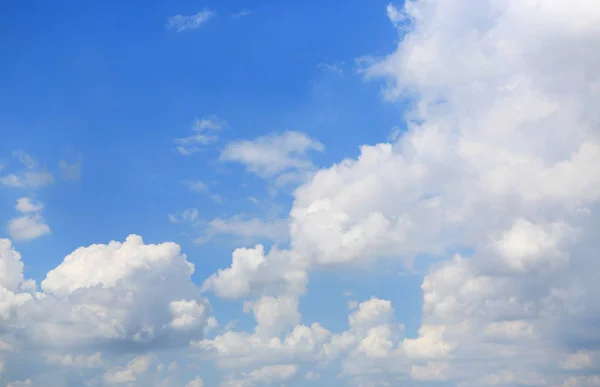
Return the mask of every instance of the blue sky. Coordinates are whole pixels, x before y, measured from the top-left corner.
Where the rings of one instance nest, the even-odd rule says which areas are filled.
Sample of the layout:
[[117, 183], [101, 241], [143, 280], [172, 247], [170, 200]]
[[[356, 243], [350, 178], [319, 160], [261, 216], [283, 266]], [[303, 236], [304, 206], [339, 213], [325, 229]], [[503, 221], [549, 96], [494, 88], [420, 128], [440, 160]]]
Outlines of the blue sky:
[[[198, 3], [157, 3], [140, 11], [140, 4], [113, 2], [85, 4], [39, 2], [35, 6], [13, 3], [6, 6], [4, 28], [11, 32], [2, 35], [2, 44], [11, 60], [1, 62], [4, 85], [1, 92], [4, 159], [9, 158], [13, 149], [24, 149], [52, 171], [57, 169], [59, 160], [82, 161], [82, 181], [57, 184], [35, 195], [44, 202], [53, 201], [45, 217], [58, 222], [52, 238], [33, 242], [53, 257], [34, 264], [40, 277], [75, 246], [122, 238], [131, 233], [140, 233], [149, 241], [178, 240], [193, 259], [207, 264], [205, 276], [229, 260], [231, 246], [195, 246], [181, 235], [183, 229], [171, 226], [166, 215], [187, 207], [198, 207], [203, 218], [234, 214], [248, 207], [247, 196], [266, 197], [265, 184], [236, 166], [217, 163], [218, 150], [229, 140], [246, 139], [287, 130], [300, 130], [322, 142], [328, 151], [317, 155], [316, 165], [327, 165], [342, 158], [356, 155], [360, 144], [383, 139], [399, 121], [397, 111], [381, 104], [377, 84], [367, 84], [355, 74], [354, 59], [363, 54], [376, 54], [393, 46], [373, 44], [385, 36], [393, 39], [395, 33], [384, 12], [385, 3], [343, 7], [333, 2], [314, 8], [314, 4], [228, 4], [226, 8], [208, 3], [199, 7], [217, 10], [214, 18], [197, 30], [181, 33], [165, 30], [166, 15], [195, 13]], [[182, 157], [174, 151], [171, 139], [188, 135], [195, 119], [215, 114], [228, 122], [218, 144], [192, 157]], [[180, 183], [187, 179], [209, 182], [228, 204], [219, 206]], [[319, 66], [344, 62], [342, 76]], [[230, 15], [251, 7], [252, 14], [235, 20]], [[18, 193], [4, 190], [8, 209]], [[290, 202], [289, 195], [281, 195], [276, 200], [286, 209]], [[239, 185], [244, 183], [251, 186], [240, 196]], [[346, 20], [335, 28], [330, 19]]]
[[[599, 198], [598, 180], [587, 166], [600, 161], [595, 110], [600, 82], [596, 56], [584, 54], [600, 39], [598, 15], [582, 0], [567, 12], [554, 3], [545, 8], [510, 0], [483, 1], [476, 7], [468, 0], [394, 2], [333, 0], [325, 2], [59, 1], [5, 2], [0, 5], [0, 107], [0, 311], [0, 383], [7, 386], [142, 385], [199, 387], [204, 386], [413, 385], [596, 385], [600, 361], [594, 334], [582, 339], [565, 326], [586, 327], [599, 304], [589, 296], [597, 287], [590, 253], [597, 245], [594, 216]], [[312, 347], [295, 340], [301, 330]], [[501, 350], [524, 354], [508, 360]], [[579, 308], [565, 312], [570, 301]], [[562, 44], [572, 38], [581, 45]], [[186, 260], [196, 268], [188, 274]]]

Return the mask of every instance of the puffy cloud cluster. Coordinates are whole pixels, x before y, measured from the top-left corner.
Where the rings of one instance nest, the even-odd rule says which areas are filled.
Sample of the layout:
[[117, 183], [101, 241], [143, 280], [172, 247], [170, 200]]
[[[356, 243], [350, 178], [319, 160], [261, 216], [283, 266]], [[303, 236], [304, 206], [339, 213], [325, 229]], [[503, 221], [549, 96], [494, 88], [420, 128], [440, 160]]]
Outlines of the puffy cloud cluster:
[[[210, 319], [210, 304], [201, 296], [200, 289], [190, 280], [195, 268], [180, 251], [180, 247], [173, 243], [145, 244], [140, 236], [131, 235], [125, 241], [79, 248], [65, 258], [61, 264], [49, 272], [41, 284], [41, 292], [33, 281], [24, 281], [22, 259], [7, 239], [0, 240], [0, 337], [8, 352], [7, 359], [45, 352], [44, 361], [48, 364], [75, 369], [103, 367], [103, 352], [109, 353], [111, 360], [116, 352], [145, 352], [173, 348], [185, 348], [191, 339], [201, 339]], [[128, 366], [106, 371], [104, 378], [107, 383], [132, 382], [149, 367], [150, 358], [143, 356], [133, 360]]]
[[[24, 281], [23, 272], [23, 264], [21, 260], [21, 256], [13, 247], [11, 242], [6, 239], [0, 239], [0, 321], [3, 326], [12, 321], [19, 307], [31, 300], [34, 297], [26, 290], [31, 290], [32, 283]], [[3, 349], [7, 346], [2, 345]]]
[[[358, 385], [395, 385], [397, 375], [405, 372], [413, 380], [449, 381], [463, 385], [594, 385], [600, 370], [596, 351], [600, 342], [598, 288], [599, 263], [595, 258], [600, 238], [597, 212], [600, 195], [600, 152], [599, 120], [600, 86], [600, 10], [593, 1], [560, 2], [507, 0], [474, 2], [467, 0], [431, 1], [407, 1], [402, 10], [388, 6], [388, 14], [403, 36], [394, 54], [374, 60], [362, 70], [369, 79], [386, 79], [385, 97], [391, 100], [403, 99], [414, 107], [405, 115], [408, 129], [392, 143], [362, 146], [360, 156], [317, 172], [311, 180], [297, 189], [290, 215], [291, 250], [278, 252], [278, 265], [269, 266], [271, 258], [260, 249], [237, 250], [231, 267], [218, 273], [206, 283], [220, 296], [217, 283], [226, 279], [240, 285], [235, 296], [247, 296], [253, 290], [272, 291], [274, 283], [284, 284], [290, 267], [306, 272], [316, 268], [353, 264], [379, 258], [402, 259], [408, 267], [417, 256], [428, 255], [441, 259], [427, 273], [422, 286], [424, 294], [422, 324], [417, 337], [398, 340], [386, 325], [359, 331], [365, 336], [330, 335], [344, 349], [360, 342], [353, 350], [347, 350], [343, 369], [354, 374]], [[379, 359], [367, 368], [365, 358]], [[258, 341], [263, 351], [271, 345]], [[368, 317], [366, 309], [355, 312]]]
[[9, 233], [14, 240], [19, 241], [28, 241], [42, 236], [51, 232], [50, 228], [44, 221], [40, 213], [43, 208], [43, 204], [26, 197], [23, 197], [18, 199], [15, 207], [17, 211], [21, 213], [21, 216], [14, 218], [9, 221], [8, 228]]
[[258, 245], [253, 248], [238, 248], [233, 252], [231, 267], [220, 270], [207, 279], [203, 285], [203, 290], [211, 290], [219, 297], [232, 299], [244, 297], [253, 294], [287, 293], [297, 295], [305, 291], [307, 280], [307, 274], [302, 264], [297, 262], [297, 258], [293, 256], [293, 252], [278, 249], [274, 246], [267, 255], [262, 245]]
[[[315, 364], [320, 367], [328, 367], [336, 361], [342, 361], [342, 376], [355, 378], [359, 381], [363, 374], [386, 369], [395, 364], [397, 374], [408, 371], [400, 366], [402, 350], [400, 346], [404, 326], [393, 322], [393, 309], [390, 301], [373, 298], [360, 304], [356, 310], [349, 315], [349, 330], [334, 334], [316, 322], [309, 326], [297, 324], [299, 316], [293, 300], [282, 298], [263, 297], [251, 306], [257, 325], [254, 333], [228, 331], [211, 339], [200, 340], [193, 345], [198, 349], [212, 354], [220, 368], [233, 371], [222, 384], [227, 386], [248, 385], [267, 385], [275, 380], [280, 382], [296, 375], [298, 363], [309, 366]], [[314, 371], [309, 371], [308, 380], [319, 379]]]

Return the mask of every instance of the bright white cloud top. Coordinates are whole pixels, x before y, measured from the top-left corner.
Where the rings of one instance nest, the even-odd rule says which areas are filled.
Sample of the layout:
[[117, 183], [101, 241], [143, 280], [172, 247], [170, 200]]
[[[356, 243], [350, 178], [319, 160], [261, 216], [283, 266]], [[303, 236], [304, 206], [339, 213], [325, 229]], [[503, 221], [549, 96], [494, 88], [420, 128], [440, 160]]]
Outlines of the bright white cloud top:
[[[230, 264], [204, 279], [194, 277], [195, 268], [176, 242], [146, 243], [139, 236], [76, 248], [38, 284], [26, 278], [22, 258], [10, 239], [0, 239], [0, 377], [13, 367], [11, 385], [66, 385], [208, 386], [204, 372], [216, 366], [221, 386], [314, 385], [401, 386], [421, 385], [470, 386], [600, 386], [600, 221], [600, 5], [594, 0], [555, 1], [529, 0], [415, 0], [401, 7], [387, 6], [387, 15], [401, 37], [396, 49], [387, 56], [370, 60], [358, 70], [371, 82], [385, 81], [384, 104], [408, 99], [412, 107], [397, 113], [406, 119], [406, 129], [394, 141], [361, 145], [358, 157], [345, 159], [320, 170], [311, 160], [311, 152], [327, 153], [323, 143], [295, 130], [226, 143], [215, 164], [239, 164], [262, 179], [298, 183], [287, 218], [258, 218], [241, 214], [214, 218], [197, 241], [204, 242], [221, 233], [277, 242], [241, 246], [232, 251]], [[378, 297], [349, 302], [346, 328], [338, 329], [304, 318], [302, 305], [311, 293], [311, 275], [356, 267], [378, 270], [374, 263], [395, 262], [409, 270], [425, 256], [428, 261], [422, 284], [422, 310], [416, 334], [410, 334], [396, 312], [404, 306]], [[15, 208], [21, 215], [9, 221], [9, 235], [14, 242], [34, 239], [51, 231], [39, 214], [45, 206], [29, 197], [20, 197]], [[191, 136], [175, 139], [178, 153], [189, 156], [218, 141], [225, 122], [213, 116], [196, 122]], [[14, 187], [41, 187], [52, 180], [27, 174], [44, 172], [30, 155], [20, 151], [14, 154], [26, 170], [2, 176], [2, 183]], [[170, 18], [169, 27], [179, 32], [198, 28], [214, 14], [210, 11]], [[246, 325], [236, 327], [228, 313], [224, 324], [215, 317], [224, 301], [237, 306]], [[194, 207], [170, 215], [172, 224], [193, 224], [206, 215]], [[208, 192], [205, 182], [187, 180], [190, 190]], [[31, 356], [41, 365], [32, 368], [23, 361]]]

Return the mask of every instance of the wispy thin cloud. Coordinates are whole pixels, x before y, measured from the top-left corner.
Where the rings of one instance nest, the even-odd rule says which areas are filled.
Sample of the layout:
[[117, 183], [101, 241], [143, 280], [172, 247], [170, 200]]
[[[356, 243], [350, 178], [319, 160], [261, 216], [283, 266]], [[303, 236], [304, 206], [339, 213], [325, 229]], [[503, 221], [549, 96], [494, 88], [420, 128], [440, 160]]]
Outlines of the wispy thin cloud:
[[62, 159], [59, 164], [60, 170], [62, 175], [64, 179], [69, 180], [77, 181], [81, 179], [81, 160], [75, 161], [77, 162], [70, 163]]
[[208, 188], [206, 184], [200, 180], [184, 180], [183, 183], [185, 185], [192, 191], [195, 192], [207, 192]]
[[305, 173], [313, 170], [314, 166], [309, 157], [312, 151], [322, 152], [324, 148], [323, 144], [302, 132], [292, 131], [287, 131], [283, 133], [267, 135], [250, 140], [241, 140], [230, 142], [223, 150], [219, 158], [220, 161], [236, 162], [244, 165], [247, 170], [265, 178], [278, 178], [282, 183], [295, 181]]
[[197, 193], [203, 193], [207, 195], [212, 201], [218, 204], [223, 204], [224, 200], [221, 195], [215, 193], [211, 193], [209, 188], [207, 184], [200, 180], [183, 180], [183, 184], [187, 186], [190, 191]]
[[196, 119], [192, 128], [193, 134], [186, 137], [177, 138], [173, 140], [177, 145], [176, 149], [181, 155], [188, 156], [200, 151], [203, 147], [217, 141], [219, 137], [218, 134], [226, 125], [226, 121], [216, 116], [212, 115], [201, 119]]
[[24, 175], [25, 184], [26, 186], [35, 188], [51, 184], [55, 182], [53, 175], [49, 172], [46, 170], [27, 172]]
[[248, 241], [259, 239], [266, 239], [278, 242], [286, 240], [288, 236], [288, 229], [287, 220], [283, 219], [273, 219], [265, 220], [258, 218], [248, 216], [244, 214], [238, 214], [228, 218], [216, 218], [208, 222], [204, 231], [203, 235], [195, 239], [194, 242], [200, 244], [206, 243], [217, 236], [230, 236], [247, 240]]
[[198, 209], [194, 208], [189, 208], [182, 211], [178, 214], [169, 214], [168, 216], [171, 222], [176, 224], [179, 223], [192, 223], [198, 219], [199, 213]]
[[325, 63], [321, 63], [317, 65], [318, 68], [325, 71], [340, 75], [343, 75], [343, 66], [346, 64], [343, 62], [339, 62], [337, 63], [333, 63], [329, 64]]
[[0, 178], [0, 184], [2, 184], [11, 187], [15, 187], [20, 188], [25, 187], [25, 184], [22, 179], [19, 178], [19, 177], [14, 174], [10, 174]]
[[209, 197], [212, 201], [218, 204], [222, 204], [224, 203], [224, 199], [218, 194], [213, 194], [209, 196]]
[[239, 18], [247, 16], [251, 14], [252, 13], [250, 10], [244, 9], [240, 11], [233, 14], [232, 13], [232, 18], [236, 19]]
[[40, 168], [39, 164], [32, 156], [21, 150], [15, 150], [13, 153], [13, 157], [19, 161], [26, 168], [17, 173], [10, 173], [1, 177], [0, 178], [0, 184], [3, 185], [16, 188], [23, 188], [27, 187], [32, 188], [38, 188], [55, 182], [54, 176], [48, 171], [44, 167]]
[[34, 169], [37, 167], [37, 163], [35, 159], [31, 156], [25, 152], [21, 150], [17, 150], [13, 151], [13, 157], [15, 158], [23, 164], [26, 168], [30, 169]]
[[169, 17], [167, 23], [167, 29], [171, 30], [175, 30], [177, 33], [185, 31], [197, 29], [203, 25], [209, 20], [216, 15], [216, 12], [208, 9], [205, 9], [193, 15], [177, 15]]

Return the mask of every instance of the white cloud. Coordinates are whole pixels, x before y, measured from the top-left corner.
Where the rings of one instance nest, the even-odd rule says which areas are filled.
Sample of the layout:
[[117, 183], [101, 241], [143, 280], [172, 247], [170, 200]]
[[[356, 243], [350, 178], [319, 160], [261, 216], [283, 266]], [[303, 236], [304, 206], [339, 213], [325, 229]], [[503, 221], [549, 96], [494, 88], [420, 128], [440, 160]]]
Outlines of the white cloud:
[[168, 18], [167, 25], [167, 29], [172, 29], [179, 33], [180, 32], [197, 29], [206, 23], [206, 22], [217, 14], [213, 11], [208, 9], [204, 9], [196, 14], [187, 16], [181, 15], [176, 15]]
[[[187, 275], [191, 274], [194, 266], [185, 260], [185, 256], [181, 256], [179, 246], [173, 243], [166, 243], [159, 245], [145, 245], [141, 237], [131, 234], [124, 243], [112, 242], [107, 245], [95, 245], [85, 248], [80, 248], [65, 258], [62, 264], [49, 272], [41, 285], [46, 292], [59, 295], [66, 295], [82, 288], [90, 288], [101, 283], [105, 287], [115, 286], [117, 282], [133, 274], [139, 269], [154, 266], [158, 269], [170, 264], [181, 266], [180, 270]], [[110, 270], [92, 270], [89, 268], [99, 268], [103, 266], [110, 267]], [[126, 259], [121, 258], [126, 253]]]
[[448, 379], [444, 374], [445, 370], [449, 367], [447, 363], [438, 363], [430, 362], [423, 366], [417, 365], [413, 365], [411, 369], [411, 377], [415, 380], [442, 381]]
[[50, 228], [44, 221], [39, 212], [43, 207], [42, 203], [32, 201], [32, 199], [25, 197], [17, 199], [16, 210], [24, 214], [22, 216], [11, 219], [8, 225], [8, 232], [14, 240], [21, 241], [27, 241], [35, 239], [51, 232]]
[[37, 161], [31, 156], [25, 152], [21, 150], [16, 150], [14, 151], [13, 152], [13, 157], [17, 159], [20, 162], [27, 168], [29, 169], [33, 169], [37, 168]]
[[405, 339], [403, 342], [403, 348], [407, 356], [417, 358], [433, 358], [444, 357], [450, 354], [450, 353], [454, 347], [454, 345], [445, 341], [444, 338], [445, 326], [441, 326], [427, 325], [423, 324], [419, 330], [419, 337], [415, 339]]
[[[205, 340], [193, 344], [198, 348], [213, 354], [219, 367], [227, 369], [237, 369], [261, 365], [280, 365], [292, 361], [298, 363], [315, 362], [322, 366], [326, 366], [336, 359], [343, 359], [343, 371], [343, 375], [350, 375], [361, 369], [367, 372], [374, 366], [387, 368], [400, 360], [396, 355], [399, 336], [403, 327], [390, 321], [391, 304], [387, 301], [374, 298], [361, 304], [359, 310], [350, 316], [350, 329], [334, 335], [316, 322], [310, 326], [300, 325], [293, 325], [299, 318], [295, 301], [271, 297], [261, 298], [257, 301], [258, 305], [265, 306], [265, 309], [256, 308], [256, 303], [246, 305], [252, 307], [257, 324], [254, 334], [228, 331], [210, 340]], [[317, 375], [313, 373], [308, 376], [317, 380]], [[288, 332], [282, 337], [283, 331]], [[344, 359], [344, 355], [350, 359]]]
[[562, 258], [561, 260], [559, 245], [563, 236], [567, 231], [564, 223], [556, 223], [543, 226], [535, 225], [525, 219], [519, 218], [514, 223], [509, 231], [504, 231], [500, 240], [496, 243], [496, 247], [509, 267], [515, 270], [522, 271], [528, 270], [534, 268], [545, 261], [556, 264], [564, 263]]
[[172, 223], [193, 223], [198, 219], [199, 213], [198, 209], [194, 208], [189, 208], [180, 212], [179, 215], [173, 214], [169, 214], [169, 218]]
[[116, 367], [105, 372], [104, 377], [105, 382], [112, 384], [122, 384], [135, 382], [139, 374], [147, 372], [150, 367], [152, 359], [149, 355], [138, 356], [133, 359], [124, 367]]
[[273, 337], [277, 337], [288, 328], [291, 328], [300, 323], [300, 314], [298, 310], [298, 299], [294, 296], [280, 296], [276, 297], [268, 296], [263, 296], [254, 302], [246, 302], [243, 309], [253, 312], [257, 324], [255, 328], [256, 335], [268, 338]]
[[188, 301], [184, 299], [176, 301], [172, 301], [168, 304], [173, 318], [169, 324], [173, 329], [180, 330], [188, 330], [196, 328], [202, 328], [206, 321], [206, 315], [207, 309], [205, 305], [199, 303], [195, 300]]
[[272, 248], [270, 252], [266, 254], [262, 245], [258, 245], [253, 248], [237, 248], [232, 255], [232, 263], [230, 267], [219, 271], [211, 276], [204, 282], [202, 289], [206, 291], [210, 290], [220, 297], [232, 299], [244, 297], [252, 293], [281, 293], [300, 294], [304, 292], [307, 280], [307, 273], [300, 267], [296, 266], [288, 252]]
[[[3, 265], [0, 265], [0, 286], [8, 291], [14, 292], [18, 290], [23, 280], [23, 268], [24, 266], [21, 260], [21, 255], [14, 249], [9, 239], [0, 239], [0, 261]], [[4, 311], [1, 308], [0, 311]]]
[[125, 346], [148, 348], [166, 346], [182, 346], [191, 338], [201, 338], [205, 320], [210, 314], [209, 305], [191, 279], [194, 267], [180, 252], [179, 246], [173, 243], [146, 245], [139, 236], [132, 235], [122, 243], [114, 241], [106, 245], [94, 245], [77, 249], [58, 266], [49, 272], [41, 284], [43, 292], [36, 296], [36, 300], [20, 312], [19, 317], [28, 341], [39, 347], [54, 348], [75, 348]]
[[501, 339], [518, 340], [516, 339], [525, 340], [535, 338], [535, 334], [533, 326], [526, 321], [520, 320], [508, 320], [506, 321], [490, 323], [485, 329], [484, 334], [489, 337]]
[[409, 22], [411, 21], [407, 16], [403, 10], [396, 8], [393, 4], [389, 3], [386, 8], [387, 15], [389, 19], [396, 27], [400, 27], [401, 23], [404, 22]]
[[253, 140], [242, 140], [231, 142], [225, 147], [220, 156], [221, 161], [237, 162], [243, 164], [247, 170], [265, 178], [271, 178], [279, 175], [285, 179], [290, 179], [283, 172], [291, 173], [295, 176], [301, 173], [312, 170], [314, 166], [307, 156], [310, 151], [323, 151], [325, 146], [301, 132], [287, 131], [287, 132], [259, 137]]
[[252, 381], [261, 385], [265, 385], [274, 383], [278, 383], [287, 381], [294, 377], [297, 371], [297, 365], [274, 365], [272, 366], [266, 366], [256, 370], [252, 371], [249, 376]]
[[393, 310], [390, 301], [373, 298], [371, 300], [361, 303], [356, 311], [349, 316], [349, 324], [353, 329], [364, 330], [391, 322]]
[[573, 370], [579, 370], [589, 368], [593, 368], [594, 364], [594, 356], [594, 352], [582, 350], [571, 354], [567, 355], [565, 360], [562, 365], [562, 369]]
[[224, 387], [251, 386], [265, 386], [289, 381], [296, 375], [298, 367], [296, 365], [288, 364], [283, 365], [274, 365], [266, 366], [253, 370], [252, 372], [236, 376], [232, 375], [225, 379], [221, 386]]
[[25, 183], [17, 176], [13, 174], [9, 174], [0, 178], [0, 182], [4, 185], [12, 187], [24, 187]]
[[13, 152], [13, 156], [27, 169], [19, 174], [11, 173], [0, 178], [0, 183], [7, 186], [18, 188], [23, 188], [27, 187], [32, 188], [36, 188], [51, 184], [55, 181], [54, 176], [44, 168], [40, 169], [37, 161], [33, 157], [21, 150], [17, 150]]
[[36, 212], [40, 211], [43, 207], [43, 204], [39, 202], [35, 202], [31, 199], [26, 197], [22, 197], [17, 200], [17, 202], [16, 209], [20, 212], [25, 213], [32, 212]]
[[[10, 359], [11, 368], [2, 376], [9, 379], [15, 372], [31, 376], [29, 383], [59, 385], [62, 374], [69, 375], [70, 383], [97, 385], [121, 383], [143, 385], [158, 380], [151, 367], [154, 360], [153, 350], [183, 350], [190, 341], [202, 339], [205, 327], [216, 328], [216, 320], [210, 317], [210, 305], [190, 279], [195, 267], [180, 252], [179, 246], [171, 242], [156, 245], [144, 244], [140, 237], [132, 235], [123, 243], [114, 241], [104, 245], [98, 244], [77, 249], [58, 266], [49, 272], [42, 282], [40, 292], [34, 281], [26, 280], [23, 275], [24, 264], [9, 240], [0, 239], [0, 327], [2, 331], [0, 342], [0, 360]], [[168, 374], [160, 377], [169, 385], [177, 385], [177, 369], [169, 365]], [[139, 353], [124, 365], [121, 355], [129, 352]], [[27, 364], [20, 372], [20, 364]], [[41, 370], [46, 374], [37, 374]], [[31, 367], [32, 362], [38, 365]]]
[[197, 377], [190, 381], [184, 386], [186, 387], [203, 387], [204, 385], [203, 381], [198, 375]]
[[[261, 385], [292, 381], [301, 365], [341, 366], [340, 378], [359, 386], [386, 386], [444, 380], [458, 386], [504, 385], [591, 386], [600, 384], [597, 352], [599, 303], [598, 262], [600, 178], [593, 166], [600, 163], [597, 107], [600, 103], [600, 56], [595, 49], [600, 39], [600, 10], [593, 1], [555, 2], [525, 1], [418, 0], [405, 3], [403, 10], [387, 7], [391, 22], [411, 25], [391, 56], [374, 60], [363, 70], [368, 77], [386, 79], [385, 98], [409, 97], [415, 106], [407, 115], [407, 130], [391, 143], [363, 146], [359, 157], [322, 170], [296, 190], [290, 217], [290, 249], [239, 248], [233, 252], [231, 265], [206, 279], [202, 290], [227, 299], [255, 298], [244, 304], [257, 322], [253, 332], [221, 331], [213, 337], [202, 337], [209, 306], [190, 279], [193, 267], [175, 244], [145, 245], [140, 237], [77, 249], [45, 277], [39, 293], [34, 284], [25, 285], [22, 262], [9, 241], [0, 239], [0, 322], [13, 341], [18, 337], [35, 348], [83, 346], [91, 354], [101, 345], [107, 348], [150, 349], [162, 346], [180, 347], [193, 340], [193, 350], [232, 373], [222, 385]], [[398, 260], [408, 266], [424, 255], [432, 262], [422, 283], [423, 299], [421, 321], [417, 335], [404, 337], [403, 325], [394, 322], [394, 309], [389, 301], [373, 298], [349, 312], [347, 330], [333, 334], [319, 324], [299, 325], [298, 297], [306, 291], [309, 271], [351, 265], [379, 258]], [[305, 137], [303, 147], [269, 139], [236, 143], [234, 160], [245, 164], [250, 171], [271, 179], [288, 170], [313, 170], [312, 164], [305, 156], [313, 141]], [[142, 360], [107, 369], [109, 380], [143, 384], [139, 370], [151, 372]]]
[[[456, 258], [432, 268], [424, 281], [423, 323], [418, 338], [403, 340], [406, 355], [414, 359], [412, 378], [433, 380], [450, 379], [474, 385], [493, 384], [511, 385], [526, 384], [561, 385], [566, 375], [549, 374], [540, 377], [537, 371], [554, 368], [578, 336], [581, 343], [597, 340], [595, 335], [580, 337], [572, 329], [586, 329], [590, 309], [597, 311], [600, 304], [582, 296], [582, 290], [598, 288], [584, 273], [596, 267], [590, 256], [597, 233], [590, 228], [595, 223], [579, 215], [581, 206], [595, 213], [600, 195], [598, 178], [581, 160], [595, 163], [600, 154], [593, 108], [599, 99], [592, 86], [600, 80], [600, 55], [587, 56], [567, 43], [573, 39], [591, 46], [600, 40], [599, 15], [585, 0], [570, 4], [506, 1], [500, 3], [457, 1], [406, 3], [403, 16], [395, 11], [390, 16], [395, 23], [409, 17], [414, 28], [403, 39], [395, 52], [365, 70], [369, 77], [383, 76], [389, 80], [386, 98], [409, 97], [416, 99], [408, 127], [395, 144], [364, 149], [360, 160], [347, 169], [339, 165], [321, 177], [330, 181], [340, 180], [339, 192], [323, 181], [302, 193], [313, 206], [319, 199], [328, 215], [319, 214], [321, 220], [333, 215], [342, 220], [337, 225], [339, 246], [346, 247], [351, 230], [360, 238], [350, 240], [372, 256], [412, 255], [417, 252], [444, 255], [464, 245], [475, 251], [469, 258]], [[329, 245], [319, 243], [318, 231], [305, 240], [304, 213], [297, 213], [302, 244], [319, 244], [323, 248], [311, 251], [317, 261], [330, 262]], [[377, 188], [364, 192], [365, 202], [354, 196], [347, 200], [344, 192], [359, 181]], [[396, 217], [404, 217], [402, 248], [394, 248], [388, 241], [395, 233]], [[369, 227], [364, 221], [379, 212], [388, 220]], [[372, 179], [358, 170], [385, 170], [389, 161], [389, 172]], [[461, 362], [478, 357], [477, 366], [465, 367]], [[388, 208], [386, 198], [403, 198]], [[579, 77], [581, 67], [587, 69], [587, 81]], [[361, 255], [349, 256], [346, 261], [356, 261]], [[444, 358], [443, 362], [418, 359]], [[398, 178], [389, 180], [392, 170]], [[547, 341], [535, 340], [542, 335]]]
[[55, 180], [52, 174], [47, 171], [43, 170], [41, 171], [29, 171], [25, 172], [20, 176], [13, 174], [6, 175], [0, 178], [0, 183], [7, 186], [18, 188], [22, 188], [27, 187], [36, 188], [44, 186], [50, 184], [54, 183]]
[[[290, 291], [284, 276], [290, 268], [304, 273], [319, 268], [354, 264], [380, 258], [401, 260], [409, 268], [418, 256], [442, 259], [430, 268], [423, 282], [422, 324], [417, 337], [397, 338], [383, 302], [362, 306], [351, 317], [351, 330], [334, 336], [323, 348], [328, 355], [343, 354], [342, 371], [361, 385], [393, 385], [397, 375], [423, 380], [447, 380], [460, 385], [584, 385], [593, 383], [599, 367], [583, 368], [585, 375], [575, 377], [559, 372], [546, 373], [568, 363], [567, 356], [600, 341], [596, 326], [600, 305], [593, 295], [600, 291], [595, 273], [600, 269], [595, 255], [600, 237], [596, 214], [600, 198], [600, 175], [589, 165], [600, 165], [597, 107], [600, 103], [600, 56], [594, 48], [600, 41], [600, 9], [591, 1], [582, 0], [571, 3], [506, 0], [500, 2], [457, 0], [407, 2], [402, 10], [388, 6], [389, 17], [405, 34], [392, 55], [370, 61], [363, 70], [368, 79], [384, 78], [388, 84], [383, 95], [388, 99], [408, 98], [415, 104], [407, 116], [407, 130], [390, 143], [362, 146], [360, 156], [316, 172], [313, 178], [296, 190], [290, 217], [290, 250], [279, 251], [272, 257], [260, 249], [237, 249], [231, 267], [215, 274], [204, 285], [222, 296], [239, 297], [256, 292]], [[272, 177], [280, 173], [278, 158], [252, 143], [242, 142], [234, 158], [261, 176]], [[252, 350], [285, 353], [283, 344], [269, 345], [252, 336], [238, 335]], [[235, 337], [223, 335], [211, 342], [216, 347]], [[276, 256], [280, 263], [270, 270], [262, 269]], [[453, 254], [466, 250], [470, 253], [464, 257]], [[228, 295], [227, 280], [235, 285]]]
[[223, 130], [226, 125], [226, 121], [216, 116], [213, 115], [195, 120], [192, 128], [193, 134], [189, 136], [174, 139], [175, 144], [177, 144], [176, 150], [182, 155], [187, 156], [191, 155], [201, 150], [208, 145], [218, 141], [218, 134]]

